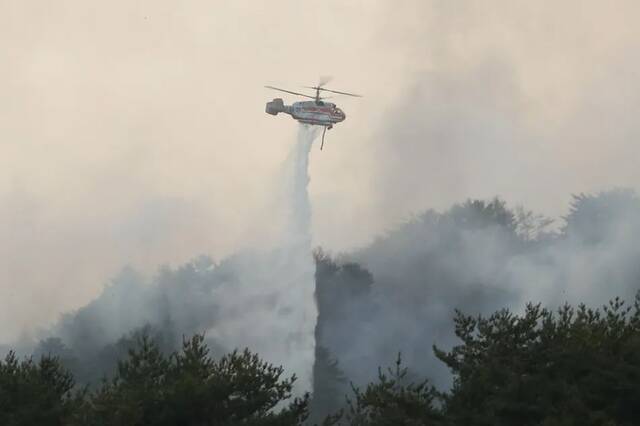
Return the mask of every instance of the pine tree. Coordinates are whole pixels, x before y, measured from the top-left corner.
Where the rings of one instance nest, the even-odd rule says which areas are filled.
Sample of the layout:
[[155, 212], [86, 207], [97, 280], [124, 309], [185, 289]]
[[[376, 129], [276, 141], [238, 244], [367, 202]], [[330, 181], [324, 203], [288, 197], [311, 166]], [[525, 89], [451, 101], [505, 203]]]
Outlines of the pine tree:
[[14, 352], [10, 352], [0, 364], [0, 425], [7, 426], [65, 425], [73, 423], [83, 404], [84, 390], [74, 390], [75, 384], [71, 373], [64, 368], [58, 358], [44, 355], [36, 362], [32, 357], [21, 360], [17, 358]]

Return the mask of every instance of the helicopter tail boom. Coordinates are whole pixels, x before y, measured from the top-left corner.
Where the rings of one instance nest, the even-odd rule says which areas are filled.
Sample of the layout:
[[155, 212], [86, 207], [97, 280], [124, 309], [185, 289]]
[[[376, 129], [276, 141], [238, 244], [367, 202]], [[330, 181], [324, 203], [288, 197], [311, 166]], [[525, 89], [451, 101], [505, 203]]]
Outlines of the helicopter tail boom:
[[276, 115], [281, 112], [288, 112], [287, 108], [284, 104], [283, 100], [281, 98], [277, 98], [272, 101], [268, 102], [267, 102], [265, 110], [268, 114], [275, 115]]

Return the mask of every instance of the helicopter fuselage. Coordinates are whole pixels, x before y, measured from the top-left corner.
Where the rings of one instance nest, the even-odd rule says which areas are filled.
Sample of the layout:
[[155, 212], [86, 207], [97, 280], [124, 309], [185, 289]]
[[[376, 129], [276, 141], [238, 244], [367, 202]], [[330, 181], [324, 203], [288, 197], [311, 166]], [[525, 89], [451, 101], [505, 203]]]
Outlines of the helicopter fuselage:
[[330, 128], [335, 124], [344, 121], [346, 117], [345, 113], [333, 103], [321, 101], [305, 101], [295, 102], [291, 105], [284, 105], [282, 99], [277, 98], [272, 101], [267, 103], [266, 108], [266, 112], [272, 115], [276, 115], [281, 112], [291, 115], [293, 118], [302, 123], [322, 126]]

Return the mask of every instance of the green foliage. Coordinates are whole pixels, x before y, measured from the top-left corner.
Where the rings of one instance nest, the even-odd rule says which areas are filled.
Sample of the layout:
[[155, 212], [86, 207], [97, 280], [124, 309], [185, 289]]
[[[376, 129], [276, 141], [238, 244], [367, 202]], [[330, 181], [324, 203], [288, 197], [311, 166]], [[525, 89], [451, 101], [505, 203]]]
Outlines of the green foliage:
[[[345, 408], [326, 418], [317, 414], [312, 420], [325, 426], [340, 424], [352, 426], [430, 425], [619, 426], [635, 425], [640, 415], [640, 292], [631, 306], [616, 298], [600, 310], [566, 305], [554, 312], [530, 303], [521, 315], [503, 309], [488, 317], [473, 317], [457, 311], [454, 321], [456, 334], [462, 343], [447, 352], [434, 347], [436, 354], [454, 373], [454, 384], [450, 392], [441, 395], [426, 381], [416, 381], [398, 359], [394, 368], [378, 371], [378, 380], [361, 389], [352, 385], [352, 396], [347, 398]], [[183, 341], [182, 351], [168, 354], [147, 334], [141, 333], [130, 343], [127, 356], [118, 363], [116, 374], [92, 392], [76, 388], [72, 375], [63, 366], [59, 358], [44, 354], [37, 363], [32, 357], [20, 361], [12, 351], [0, 364], [0, 425], [33, 425], [152, 425], [288, 426], [304, 424], [308, 417], [309, 396], [291, 399], [295, 377], [283, 378], [283, 368], [265, 362], [248, 350], [232, 352], [218, 359], [212, 358], [201, 334]], [[318, 346], [316, 367], [326, 381], [316, 380], [314, 402], [324, 409], [340, 405], [331, 398], [341, 394], [346, 378], [327, 350]], [[42, 351], [65, 353], [65, 346], [53, 339], [40, 346]]]
[[43, 356], [37, 362], [30, 358], [20, 361], [12, 351], [0, 363], [0, 425], [7, 426], [54, 425], [65, 425], [74, 423], [76, 415], [82, 410], [84, 391], [74, 392], [74, 381], [71, 375], [61, 364], [57, 357]]
[[455, 424], [466, 425], [636, 425], [640, 411], [640, 299], [631, 307], [625, 307], [622, 301], [615, 299], [601, 310], [591, 310], [582, 305], [575, 309], [566, 305], [554, 313], [537, 305], [528, 305], [523, 315], [516, 315], [504, 309], [487, 318], [466, 316], [458, 311], [455, 320], [456, 333], [463, 343], [447, 352], [434, 348], [438, 358], [445, 362], [455, 375], [454, 387], [447, 399], [447, 415]]
[[397, 360], [394, 369], [389, 368], [386, 373], [379, 369], [378, 376], [378, 382], [369, 384], [363, 392], [358, 387], [353, 387], [354, 398], [348, 400], [349, 410], [345, 417], [350, 426], [395, 426], [444, 425], [444, 419], [440, 410], [434, 405], [439, 396], [435, 389], [426, 380], [417, 384], [408, 379], [408, 370], [402, 366], [400, 354]]
[[226, 355], [219, 360], [212, 359], [201, 335], [196, 335], [192, 339], [185, 341], [181, 352], [166, 357], [148, 337], [142, 337], [138, 347], [130, 350], [128, 358], [119, 363], [117, 372], [113, 379], [104, 382], [102, 387], [90, 398], [91, 424], [104, 425], [298, 425], [307, 417], [308, 396], [302, 399], [295, 399], [286, 406], [285, 402], [290, 398], [295, 377], [282, 379], [283, 369], [264, 362], [247, 350]]

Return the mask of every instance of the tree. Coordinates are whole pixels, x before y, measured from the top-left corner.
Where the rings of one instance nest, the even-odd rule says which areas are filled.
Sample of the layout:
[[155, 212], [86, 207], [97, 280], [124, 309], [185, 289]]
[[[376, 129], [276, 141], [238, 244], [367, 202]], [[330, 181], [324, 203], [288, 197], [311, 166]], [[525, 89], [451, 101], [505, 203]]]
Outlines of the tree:
[[80, 371], [80, 364], [78, 359], [72, 350], [66, 346], [60, 338], [54, 337], [50, 337], [40, 341], [35, 348], [32, 354], [34, 359], [40, 359], [43, 357], [57, 358], [60, 364], [74, 376], [74, 380], [78, 380], [78, 375]]
[[455, 425], [631, 425], [637, 423], [640, 412], [640, 300], [638, 297], [633, 307], [625, 307], [622, 301], [615, 299], [601, 310], [591, 310], [582, 305], [575, 309], [566, 304], [555, 313], [535, 305], [528, 305], [523, 315], [516, 315], [504, 309], [487, 318], [476, 318], [457, 312], [455, 320], [456, 334], [463, 342], [447, 353], [434, 347], [436, 354], [454, 373], [454, 387], [446, 399], [447, 415]]
[[546, 238], [551, 238], [557, 236], [550, 228], [554, 221], [553, 219], [526, 209], [521, 206], [519, 206], [514, 209], [514, 218], [516, 226], [516, 232], [523, 240], [529, 242], [543, 240]]
[[582, 194], [574, 195], [570, 207], [569, 214], [564, 218], [566, 222], [562, 232], [567, 236], [579, 240], [585, 243], [594, 244], [600, 243], [623, 230], [629, 235], [637, 232], [640, 225], [638, 218], [640, 214], [640, 200], [635, 191], [628, 189], [616, 189], [593, 194]]
[[510, 232], [515, 232], [517, 224], [515, 214], [507, 208], [506, 202], [497, 198], [488, 201], [480, 200], [468, 200], [461, 204], [454, 205], [449, 211], [447, 215], [455, 224], [462, 228], [477, 229], [487, 228], [492, 226], [502, 228]]
[[[345, 338], [350, 345], [357, 345], [357, 339], [363, 327], [369, 326], [373, 313], [370, 296], [373, 279], [371, 273], [356, 263], [350, 262], [339, 263], [320, 249], [315, 249], [314, 256], [316, 264], [315, 280], [316, 284], [315, 297], [318, 309], [318, 315], [315, 330], [315, 338], [316, 344], [313, 371], [313, 399], [311, 405], [312, 420], [317, 421], [328, 414], [337, 412], [344, 404], [344, 398], [349, 389], [348, 381], [338, 363], [339, 358], [331, 351], [331, 347], [344, 348]], [[345, 335], [336, 337], [335, 329], [349, 330]]]
[[14, 352], [10, 352], [0, 364], [0, 424], [4, 426], [57, 425], [65, 425], [74, 423], [77, 415], [81, 410], [83, 404], [84, 390], [74, 391], [74, 381], [71, 374], [63, 367], [58, 358], [46, 355], [41, 357], [37, 362], [30, 358], [19, 361]]
[[344, 404], [344, 398], [347, 392], [349, 382], [340, 368], [338, 360], [331, 357], [330, 351], [317, 343], [315, 350], [315, 357], [313, 369], [313, 396], [311, 402], [311, 419], [317, 422], [330, 414], [339, 412]]
[[426, 381], [415, 383], [408, 379], [408, 368], [402, 367], [401, 358], [399, 354], [394, 369], [389, 368], [386, 373], [379, 369], [378, 376], [378, 382], [369, 384], [364, 391], [354, 386], [352, 387], [354, 396], [348, 399], [349, 409], [345, 418], [350, 426], [417, 426], [444, 425], [444, 417], [435, 404], [439, 397], [438, 392]]
[[92, 424], [101, 425], [275, 425], [297, 425], [303, 422], [307, 417], [308, 396], [290, 401], [295, 376], [288, 379], [282, 379], [283, 368], [274, 366], [261, 360], [258, 356], [246, 350], [242, 352], [235, 351], [216, 360], [210, 357], [202, 335], [196, 335], [192, 339], [183, 341], [182, 352], [164, 356], [155, 343], [146, 336], [141, 337], [138, 347], [130, 350], [128, 358], [119, 363], [116, 375], [102, 386], [91, 398]]

